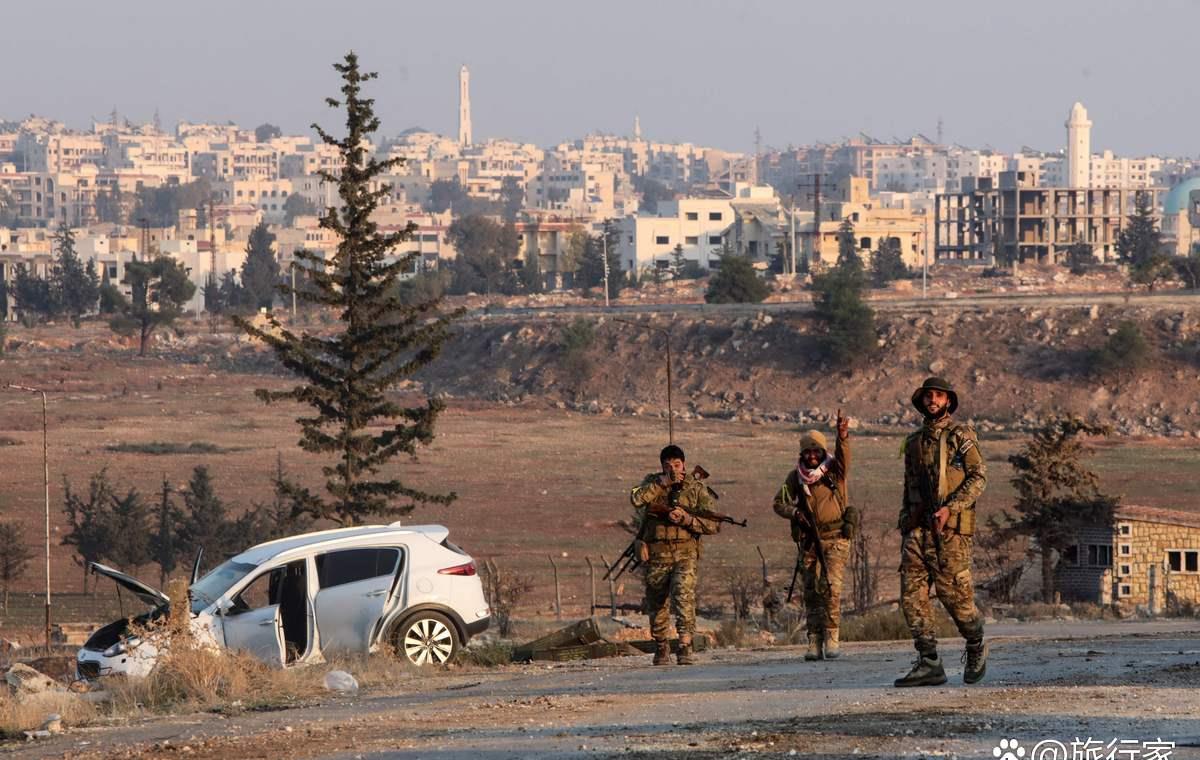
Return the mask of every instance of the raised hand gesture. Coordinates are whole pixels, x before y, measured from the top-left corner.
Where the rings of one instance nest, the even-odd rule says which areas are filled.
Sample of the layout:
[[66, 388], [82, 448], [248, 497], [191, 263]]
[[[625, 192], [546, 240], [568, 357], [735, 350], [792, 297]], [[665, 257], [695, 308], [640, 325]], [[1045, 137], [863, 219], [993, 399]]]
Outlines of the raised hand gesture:
[[843, 416], [840, 407], [837, 412], [836, 425], [837, 435], [839, 439], [844, 440], [848, 437], [849, 423], [849, 419]]

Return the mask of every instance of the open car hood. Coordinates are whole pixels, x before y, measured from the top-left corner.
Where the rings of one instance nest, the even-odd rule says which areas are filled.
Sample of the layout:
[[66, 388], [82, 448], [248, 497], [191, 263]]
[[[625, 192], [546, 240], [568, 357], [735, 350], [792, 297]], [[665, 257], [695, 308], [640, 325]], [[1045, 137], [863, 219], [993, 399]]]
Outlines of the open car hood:
[[99, 563], [91, 562], [88, 569], [92, 573], [109, 577], [120, 586], [131, 592], [140, 600], [149, 606], [156, 608], [168, 603], [169, 599], [166, 594], [156, 589], [149, 587], [131, 576]]

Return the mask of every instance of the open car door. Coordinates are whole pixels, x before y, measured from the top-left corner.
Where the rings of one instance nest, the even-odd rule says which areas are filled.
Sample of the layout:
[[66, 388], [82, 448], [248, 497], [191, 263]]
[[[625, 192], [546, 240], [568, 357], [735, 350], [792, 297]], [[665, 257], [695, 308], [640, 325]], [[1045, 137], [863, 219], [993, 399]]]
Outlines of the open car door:
[[261, 574], [251, 582], [226, 605], [221, 605], [222, 628], [226, 649], [246, 651], [258, 659], [274, 667], [283, 667], [285, 651], [278, 591], [282, 580], [284, 568], [275, 568]]

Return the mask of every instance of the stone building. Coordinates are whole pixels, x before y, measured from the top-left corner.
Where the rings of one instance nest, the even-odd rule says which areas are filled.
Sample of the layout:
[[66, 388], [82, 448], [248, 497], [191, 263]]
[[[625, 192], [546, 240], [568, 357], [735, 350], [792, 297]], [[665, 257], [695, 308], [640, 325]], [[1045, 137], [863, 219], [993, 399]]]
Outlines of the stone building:
[[1055, 569], [1056, 586], [1064, 599], [1116, 605], [1131, 610], [1142, 608], [1152, 612], [1161, 612], [1170, 606], [1182, 604], [1200, 604], [1200, 514], [1142, 506], [1119, 506], [1115, 512], [1113, 526], [1090, 526], [1078, 532], [1076, 544], [1063, 552]]

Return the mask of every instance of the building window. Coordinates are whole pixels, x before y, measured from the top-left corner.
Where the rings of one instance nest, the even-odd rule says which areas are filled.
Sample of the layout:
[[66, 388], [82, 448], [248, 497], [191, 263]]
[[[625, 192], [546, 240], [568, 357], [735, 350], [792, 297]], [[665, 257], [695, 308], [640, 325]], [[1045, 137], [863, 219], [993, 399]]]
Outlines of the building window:
[[686, 212], [686, 219], [689, 221], [698, 221], [698, 212]]
[[685, 244], [690, 245], [698, 245], [698, 236], [685, 236]]
[[722, 241], [721, 236], [717, 235], [709, 236], [709, 245], [721, 245]]
[[1127, 564], [1121, 564], [1120, 567], [1120, 575], [1127, 576], [1131, 575], [1131, 566]]
[[1119, 529], [1120, 535], [1125, 536], [1131, 535], [1131, 525], [1127, 524], [1120, 524]]
[[1180, 572], [1195, 573], [1200, 571], [1200, 551], [1190, 550], [1169, 550], [1167, 553], [1167, 566], [1171, 572]]
[[1089, 544], [1087, 548], [1088, 566], [1095, 566], [1110, 567], [1112, 564], [1112, 547], [1109, 545], [1103, 545]]
[[1132, 595], [1131, 586], [1126, 584], [1120, 584], [1118, 591], [1118, 596], [1123, 597], [1127, 597]]
[[1072, 545], [1065, 548], [1062, 552], [1062, 562], [1065, 564], [1074, 566], [1079, 564], [1079, 557], [1078, 546]]
[[862, 237], [860, 240], [860, 249], [869, 250], [871, 246], [871, 237]]
[[669, 245], [669, 236], [656, 236], [655, 240], [656, 244], [661, 245]]
[[723, 217], [722, 212], [710, 212], [707, 218], [711, 221], [721, 221]]
[[1119, 552], [1121, 556], [1131, 556], [1132, 553], [1130, 544], [1121, 544], [1119, 547]]

